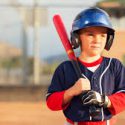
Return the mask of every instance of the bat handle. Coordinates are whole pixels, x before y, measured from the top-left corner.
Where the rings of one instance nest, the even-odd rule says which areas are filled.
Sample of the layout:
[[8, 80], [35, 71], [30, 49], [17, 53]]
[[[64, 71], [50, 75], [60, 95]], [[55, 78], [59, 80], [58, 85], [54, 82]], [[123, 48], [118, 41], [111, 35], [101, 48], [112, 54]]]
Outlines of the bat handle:
[[[71, 60], [71, 62], [75, 71], [78, 78], [78, 79], [81, 78], [86, 78], [86, 76], [83, 76], [80, 68], [77, 60]], [[90, 116], [93, 117], [98, 116], [101, 111], [99, 107], [98, 109], [97, 107], [93, 105], [94, 106], [90, 106], [89, 109]]]
[[79, 66], [78, 61], [74, 60], [71, 60], [71, 62], [75, 71], [78, 78], [79, 80], [79, 78], [83, 78], [81, 70]]

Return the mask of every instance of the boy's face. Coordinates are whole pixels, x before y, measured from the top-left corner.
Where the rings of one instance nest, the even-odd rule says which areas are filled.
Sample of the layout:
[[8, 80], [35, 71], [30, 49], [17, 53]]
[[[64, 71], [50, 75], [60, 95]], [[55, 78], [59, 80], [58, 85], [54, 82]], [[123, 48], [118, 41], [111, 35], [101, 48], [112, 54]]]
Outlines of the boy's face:
[[88, 27], [90, 28], [86, 28], [79, 31], [80, 43], [81, 41], [80, 45], [81, 43], [81, 53], [87, 56], [91, 56], [90, 57], [92, 56], [101, 55], [101, 54], [104, 49], [106, 43], [107, 37], [107, 28], [103, 27]]

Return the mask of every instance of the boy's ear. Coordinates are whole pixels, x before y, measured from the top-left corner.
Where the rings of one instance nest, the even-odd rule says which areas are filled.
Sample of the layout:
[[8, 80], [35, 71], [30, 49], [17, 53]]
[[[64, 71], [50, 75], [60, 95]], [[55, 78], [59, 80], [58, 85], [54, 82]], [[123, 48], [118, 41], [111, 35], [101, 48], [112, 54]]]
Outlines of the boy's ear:
[[71, 32], [71, 36], [70, 40], [72, 45], [72, 48], [75, 49], [79, 47], [80, 43], [79, 35], [76, 33]]

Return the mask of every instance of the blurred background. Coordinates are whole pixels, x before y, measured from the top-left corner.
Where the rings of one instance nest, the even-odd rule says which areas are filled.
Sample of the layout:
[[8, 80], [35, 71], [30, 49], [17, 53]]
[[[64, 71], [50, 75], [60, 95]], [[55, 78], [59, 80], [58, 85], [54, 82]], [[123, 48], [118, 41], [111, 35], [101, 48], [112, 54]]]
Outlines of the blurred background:
[[[78, 13], [82, 10], [89, 7], [93, 6], [97, 6], [107, 11], [111, 17], [111, 19], [113, 26], [116, 30], [115, 40], [111, 49], [109, 52], [105, 51], [104, 52], [105, 57], [106, 56], [119, 58], [125, 66], [125, 4], [125, 0], [89, 0], [85, 1], [81, 0], [42, 0], [0, 0], [0, 125], [51, 125], [63, 125], [65, 120], [62, 112], [53, 112], [49, 110], [46, 106], [45, 101], [45, 96], [46, 92], [51, 80], [52, 75], [57, 65], [63, 61], [68, 59], [66, 55], [63, 47], [60, 41], [60, 39], [54, 27], [52, 19], [55, 14], [60, 14], [63, 20], [67, 30], [68, 34], [70, 38], [70, 32], [73, 20]], [[125, 114], [124, 112], [115, 117], [115, 123], [121, 125], [125, 122], [125, 118], [123, 117]], [[77, 49], [76, 53], [80, 51]]]

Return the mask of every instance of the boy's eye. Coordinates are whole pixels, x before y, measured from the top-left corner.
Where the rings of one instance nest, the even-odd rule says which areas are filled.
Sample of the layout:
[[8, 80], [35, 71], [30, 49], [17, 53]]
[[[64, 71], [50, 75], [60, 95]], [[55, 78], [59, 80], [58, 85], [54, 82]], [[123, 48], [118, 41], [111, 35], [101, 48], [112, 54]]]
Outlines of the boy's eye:
[[89, 33], [86, 35], [90, 36], [94, 36], [94, 34], [93, 33]]
[[102, 37], [106, 37], [106, 34], [101, 34]]

